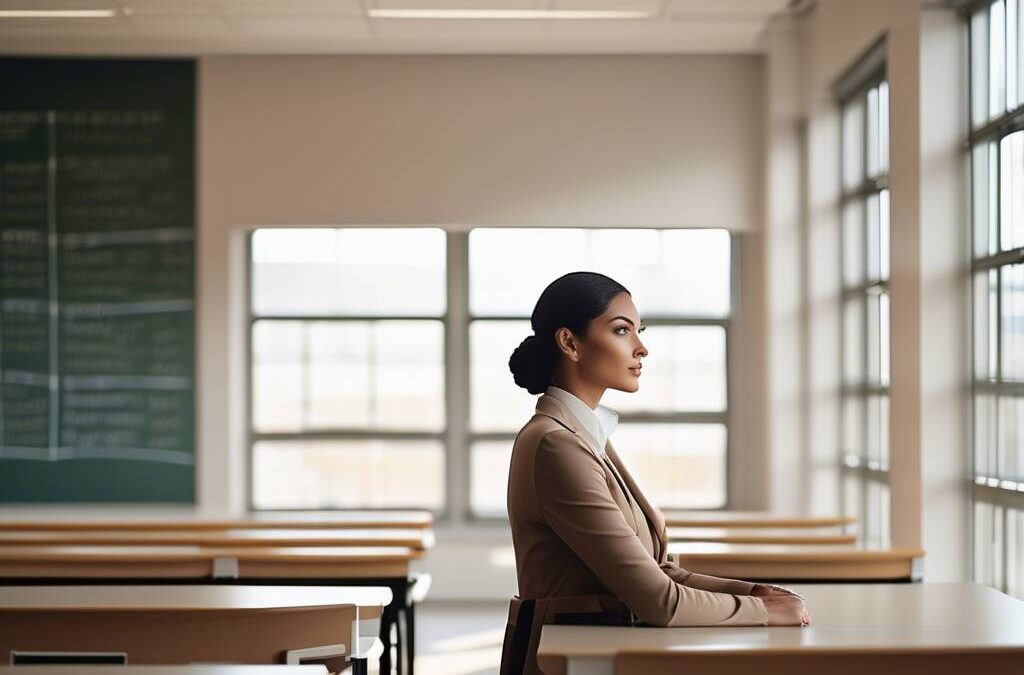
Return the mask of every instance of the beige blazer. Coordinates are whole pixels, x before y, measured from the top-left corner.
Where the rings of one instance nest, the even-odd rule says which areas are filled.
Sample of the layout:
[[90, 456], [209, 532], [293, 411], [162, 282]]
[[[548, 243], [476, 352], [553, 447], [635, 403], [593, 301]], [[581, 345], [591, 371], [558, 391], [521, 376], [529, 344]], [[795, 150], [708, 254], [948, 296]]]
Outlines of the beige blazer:
[[[749, 595], [754, 583], [693, 573], [667, 560], [666, 526], [663, 514], [648, 502], [609, 441], [603, 449], [608, 459], [600, 458], [596, 440], [563, 402], [545, 393], [536, 402], [535, 414], [521, 429], [514, 440], [508, 485], [507, 504], [516, 558], [519, 598], [543, 599], [532, 620], [538, 634], [541, 623], [552, 623], [559, 604], [571, 609], [590, 605], [604, 609], [618, 601], [632, 613], [632, 621], [658, 626], [711, 625], [767, 625], [767, 611], [760, 599]], [[535, 673], [536, 640], [532, 640], [525, 672]]]

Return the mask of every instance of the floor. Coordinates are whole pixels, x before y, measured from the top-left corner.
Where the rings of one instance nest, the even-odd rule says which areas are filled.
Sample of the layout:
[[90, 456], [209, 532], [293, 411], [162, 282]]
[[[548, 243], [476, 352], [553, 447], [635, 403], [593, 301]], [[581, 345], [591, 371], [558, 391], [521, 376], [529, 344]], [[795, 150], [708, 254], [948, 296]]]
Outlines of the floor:
[[[453, 602], [427, 601], [417, 606], [416, 615], [417, 642], [416, 675], [498, 675], [501, 648], [508, 608], [507, 602]], [[370, 672], [377, 673], [376, 664], [370, 664]]]

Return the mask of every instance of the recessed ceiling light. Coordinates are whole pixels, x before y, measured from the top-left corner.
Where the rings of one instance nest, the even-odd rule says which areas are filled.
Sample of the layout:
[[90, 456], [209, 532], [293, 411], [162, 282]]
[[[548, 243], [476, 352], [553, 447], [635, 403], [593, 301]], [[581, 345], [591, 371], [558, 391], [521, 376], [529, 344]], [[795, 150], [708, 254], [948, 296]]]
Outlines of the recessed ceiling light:
[[490, 9], [392, 8], [388, 9], [370, 8], [367, 14], [372, 18], [407, 19], [627, 19], [650, 18], [654, 16], [654, 12], [627, 10], [538, 10], [516, 9]]
[[82, 10], [21, 10], [5, 9], [0, 11], [0, 18], [108, 18], [116, 16], [117, 11], [112, 9]]

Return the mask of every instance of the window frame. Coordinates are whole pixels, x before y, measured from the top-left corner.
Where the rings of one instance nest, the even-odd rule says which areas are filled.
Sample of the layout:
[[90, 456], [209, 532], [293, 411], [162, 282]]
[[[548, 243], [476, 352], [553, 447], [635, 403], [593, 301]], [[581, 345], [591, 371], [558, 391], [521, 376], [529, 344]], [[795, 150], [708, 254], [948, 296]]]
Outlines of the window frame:
[[[973, 116], [975, 102], [973, 18], [979, 12], [986, 12], [1000, 0], [960, 0], [957, 4], [966, 34], [967, 85], [967, 125], [964, 146], [968, 174], [969, 222], [967, 243], [970, 263], [967, 275], [970, 310], [969, 352], [970, 362], [970, 438], [967, 461], [970, 498], [971, 578], [983, 582], [982, 573], [990, 571], [993, 585], [1008, 593], [1013, 590], [1008, 587], [1011, 561], [1007, 541], [1013, 534], [1008, 530], [1011, 511], [1019, 522], [1024, 516], [1024, 474], [1013, 480], [1000, 477], [998, 465], [990, 475], [982, 475], [977, 463], [979, 452], [979, 396], [990, 396], [995, 409], [994, 416], [998, 421], [1000, 404], [1006, 398], [1024, 400], [1024, 381], [1006, 380], [1002, 375], [1003, 315], [1003, 271], [1024, 263], [1024, 245], [1003, 251], [1001, 242], [1002, 224], [1000, 197], [1002, 180], [1001, 141], [1013, 133], [1024, 130], [1024, 92], [1017, 92], [1022, 101], [1014, 110], [1005, 110], [975, 128]], [[988, 186], [994, 184], [997, 195], [995, 213], [988, 216], [996, 225], [995, 253], [978, 254], [976, 241], [979, 223], [975, 222], [976, 180], [974, 153], [976, 148], [991, 143], [996, 155], [988, 160], [996, 174], [988, 176]], [[978, 274], [995, 271], [995, 372], [986, 377], [978, 372], [976, 349], [980, 327], [977, 321], [975, 279]], [[981, 570], [980, 552], [982, 548], [992, 549], [991, 570]], [[993, 441], [996, 447], [986, 446], [986, 455], [996, 457], [1000, 447], [998, 426]], [[979, 528], [979, 519], [984, 511], [990, 518], [987, 531]], [[992, 533], [993, 541], [984, 542], [979, 539], [986, 532]], [[991, 35], [986, 30], [986, 44], [991, 45]], [[1018, 3], [1018, 12], [1024, 11], [1024, 3]], [[1020, 594], [1024, 589], [1022, 585], [1015, 590]], [[1018, 40], [1024, 39], [1024, 34], [1018, 34]], [[1014, 573], [1024, 573], [1024, 567]], [[1024, 542], [1016, 541], [1019, 548]]]
[[[246, 502], [249, 512], [310, 512], [308, 508], [259, 508], [254, 502], [254, 445], [261, 440], [384, 438], [440, 440], [444, 447], [445, 478], [443, 508], [432, 512], [437, 523], [445, 525], [495, 525], [507, 523], [507, 517], [473, 512], [471, 501], [471, 462], [473, 444], [478, 441], [506, 441], [511, 446], [518, 431], [473, 431], [470, 424], [471, 374], [470, 335], [473, 321], [529, 321], [529, 316], [510, 315], [472, 314], [469, 305], [469, 237], [472, 230], [493, 228], [476, 227], [463, 230], [446, 229], [446, 310], [442, 316], [299, 316], [255, 315], [252, 303], [254, 273], [253, 236], [259, 228], [249, 229], [246, 239], [245, 292], [245, 385]], [[439, 432], [409, 432], [324, 430], [287, 432], [257, 432], [254, 427], [253, 392], [254, 377], [253, 330], [258, 321], [372, 321], [417, 318], [441, 320], [444, 328], [445, 425]], [[725, 334], [725, 409], [720, 411], [680, 411], [664, 413], [622, 412], [618, 423], [669, 423], [722, 424], [726, 434], [724, 467], [725, 499], [721, 508], [699, 510], [728, 510], [733, 504], [733, 469], [734, 351], [736, 340], [733, 325], [739, 305], [741, 234], [725, 230], [729, 237], [730, 273], [729, 310], [725, 317], [644, 315], [647, 326], [721, 326]], [[388, 507], [317, 508], [317, 512], [425, 510], [421, 507]], [[661, 227], [643, 229], [668, 230], [717, 229], [725, 228], [681, 228]], [[586, 227], [588, 231], [619, 228]], [[323, 229], [345, 229], [326, 225]]]
[[[870, 175], [868, 163], [870, 136], [867, 100], [868, 92], [888, 83], [886, 52], [887, 39], [883, 34], [836, 82], [832, 91], [838, 112], [839, 128], [838, 176], [839, 182], [838, 216], [839, 294], [839, 339], [838, 496], [840, 514], [858, 518], [858, 538], [861, 544], [884, 546], [889, 545], [891, 508], [889, 460], [891, 453], [890, 421], [886, 426], [887, 436], [883, 438], [885, 462], [868, 460], [868, 446], [871, 426], [869, 408], [873, 400], [883, 399], [890, 406], [892, 349], [891, 330], [891, 258], [892, 222], [890, 209], [887, 248], [890, 252], [889, 268], [884, 276], [879, 272], [877, 280], [871, 277], [869, 262], [871, 251], [869, 203], [873, 195], [879, 202], [879, 218], [881, 223], [881, 194], [890, 190], [891, 151], [884, 169], [879, 165], [877, 175]], [[847, 186], [846, 166], [847, 154], [845, 115], [847, 107], [856, 101], [864, 103], [859, 145], [862, 180], [855, 185]], [[847, 282], [846, 209], [852, 202], [861, 204], [859, 251], [861, 273], [857, 283]], [[860, 316], [859, 336], [860, 346], [859, 382], [847, 380], [847, 305], [856, 301]], [[888, 348], [889, 379], [885, 384], [871, 382], [870, 360], [872, 343], [877, 339], [879, 359], [883, 346]], [[859, 424], [860, 445], [855, 456], [847, 451], [847, 404], [857, 400], [861, 413]], [[888, 297], [889, 335], [883, 338], [878, 325], [875, 335], [870, 318], [872, 298]], [[856, 513], [849, 513], [850, 492], [848, 482], [856, 483]], [[888, 97], [888, 146], [891, 150], [891, 93]], [[873, 502], [871, 498], [875, 490], [882, 490], [882, 498]]]

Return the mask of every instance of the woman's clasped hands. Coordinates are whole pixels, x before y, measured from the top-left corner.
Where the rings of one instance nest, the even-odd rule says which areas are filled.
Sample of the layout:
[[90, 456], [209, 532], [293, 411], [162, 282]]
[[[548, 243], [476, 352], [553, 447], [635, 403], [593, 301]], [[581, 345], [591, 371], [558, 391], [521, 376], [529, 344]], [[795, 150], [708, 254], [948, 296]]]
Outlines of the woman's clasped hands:
[[790, 626], [797, 625], [804, 626], [810, 624], [810, 615], [806, 609], [803, 596], [787, 588], [772, 584], [758, 584], [754, 585], [750, 595], [758, 597], [763, 603], [768, 613], [768, 626]]

